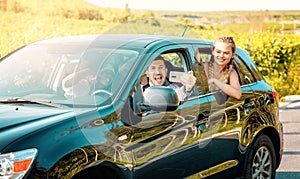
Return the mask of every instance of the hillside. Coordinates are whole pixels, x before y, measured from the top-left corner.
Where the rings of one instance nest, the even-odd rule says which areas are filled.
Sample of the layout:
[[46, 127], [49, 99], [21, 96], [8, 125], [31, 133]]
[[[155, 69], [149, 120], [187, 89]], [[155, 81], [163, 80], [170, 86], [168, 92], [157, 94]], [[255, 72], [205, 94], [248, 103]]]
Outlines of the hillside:
[[[117, 13], [124, 13], [122, 14], [131, 13], [136, 14], [137, 16], [145, 14], [152, 14], [158, 17], [176, 20], [179, 18], [183, 18], [200, 25], [211, 24], [221, 24], [244, 23], [251, 23], [260, 21], [267, 22], [273, 22], [290, 21], [291, 23], [295, 20], [300, 20], [300, 11], [270, 11], [266, 10], [262, 11], [232, 11], [200, 12], [193, 12], [171, 11], [157, 11], [135, 10], [131, 10], [130, 7], [126, 6], [122, 9], [102, 8], [89, 3], [83, 0], [53, 0], [49, 1], [35, 0], [0, 0], [0, 10], [3, 11], [19, 13], [40, 14], [50, 15], [48, 16], [59, 15], [64, 16], [68, 18], [77, 17], [82, 18], [83, 13], [88, 13], [84, 11], [89, 11], [89, 19], [102, 19], [109, 18], [112, 14]], [[100, 18], [96, 16], [102, 16]]]

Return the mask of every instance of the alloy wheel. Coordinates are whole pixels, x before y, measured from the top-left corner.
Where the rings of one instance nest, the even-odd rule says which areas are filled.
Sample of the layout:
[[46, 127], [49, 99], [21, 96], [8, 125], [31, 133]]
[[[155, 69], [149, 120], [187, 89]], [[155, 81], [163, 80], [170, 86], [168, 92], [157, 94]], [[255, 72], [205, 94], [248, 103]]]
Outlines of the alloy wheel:
[[252, 178], [255, 179], [270, 179], [272, 176], [272, 158], [271, 154], [269, 150], [266, 146], [261, 146], [257, 151], [253, 159], [252, 170]]

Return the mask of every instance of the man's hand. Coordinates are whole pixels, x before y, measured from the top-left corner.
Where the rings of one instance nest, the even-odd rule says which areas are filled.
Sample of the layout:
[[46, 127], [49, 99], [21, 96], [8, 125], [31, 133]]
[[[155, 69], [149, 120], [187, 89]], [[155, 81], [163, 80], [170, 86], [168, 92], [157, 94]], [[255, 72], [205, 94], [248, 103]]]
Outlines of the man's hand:
[[190, 92], [193, 88], [196, 81], [196, 77], [193, 75], [193, 71], [190, 71], [186, 74], [181, 76], [181, 82], [185, 87], [187, 92]]

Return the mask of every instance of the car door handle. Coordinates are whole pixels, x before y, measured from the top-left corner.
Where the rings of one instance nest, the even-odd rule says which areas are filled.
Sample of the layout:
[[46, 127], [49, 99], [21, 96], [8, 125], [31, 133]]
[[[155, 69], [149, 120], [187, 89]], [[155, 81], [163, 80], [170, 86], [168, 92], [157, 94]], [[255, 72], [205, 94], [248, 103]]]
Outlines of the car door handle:
[[205, 129], [206, 127], [207, 129], [208, 116], [201, 113], [198, 115], [197, 121], [195, 122], [194, 123], [194, 127], [195, 125], [198, 129], [199, 130], [201, 131]]
[[255, 106], [255, 102], [249, 99], [245, 99], [245, 101], [243, 105], [243, 108], [247, 111], [245, 112], [250, 112], [252, 108], [256, 107]]
[[248, 98], [246, 98], [244, 102], [243, 107], [246, 108], [255, 106], [255, 102], [252, 100]]
[[198, 120], [193, 124], [196, 126], [203, 124], [206, 124], [208, 122], [208, 118], [204, 118], [206, 119]]
[[252, 100], [251, 102], [245, 103], [243, 105], [244, 108], [247, 108], [255, 106], [255, 104]]

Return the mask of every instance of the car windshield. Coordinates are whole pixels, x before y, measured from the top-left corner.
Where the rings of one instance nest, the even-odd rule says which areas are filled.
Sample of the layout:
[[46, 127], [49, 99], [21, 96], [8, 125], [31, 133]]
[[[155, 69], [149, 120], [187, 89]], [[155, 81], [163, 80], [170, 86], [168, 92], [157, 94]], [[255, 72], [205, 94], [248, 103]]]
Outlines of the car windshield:
[[10, 99], [27, 99], [34, 99], [35, 103], [39, 99], [42, 101], [48, 101], [52, 103], [76, 105], [76, 104], [87, 105], [98, 105], [109, 99], [116, 94], [126, 79], [131, 69], [135, 64], [139, 54], [138, 51], [122, 48], [114, 48], [112, 47], [106, 48], [102, 46], [91, 46], [91, 44], [73, 43], [63, 43], [36, 43], [26, 46], [4, 58], [0, 63], [0, 99], [2, 102], [9, 99], [9, 101], [18, 101]]

